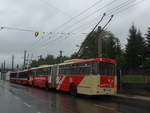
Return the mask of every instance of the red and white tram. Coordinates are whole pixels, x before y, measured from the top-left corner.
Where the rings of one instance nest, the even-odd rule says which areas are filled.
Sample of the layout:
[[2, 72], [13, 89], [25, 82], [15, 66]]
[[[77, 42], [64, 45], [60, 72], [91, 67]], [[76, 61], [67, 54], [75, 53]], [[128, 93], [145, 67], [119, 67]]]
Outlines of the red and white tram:
[[59, 64], [42, 66], [29, 69], [27, 73], [26, 74], [28, 79], [28, 84], [33, 86], [49, 88], [53, 88], [57, 90], [63, 91], [70, 92], [71, 95], [81, 94], [90, 95], [112, 95], [116, 94], [117, 90], [117, 86], [116, 67], [116, 61], [111, 59], [101, 58], [94, 58], [90, 59], [77, 59], [66, 61], [63, 63]]

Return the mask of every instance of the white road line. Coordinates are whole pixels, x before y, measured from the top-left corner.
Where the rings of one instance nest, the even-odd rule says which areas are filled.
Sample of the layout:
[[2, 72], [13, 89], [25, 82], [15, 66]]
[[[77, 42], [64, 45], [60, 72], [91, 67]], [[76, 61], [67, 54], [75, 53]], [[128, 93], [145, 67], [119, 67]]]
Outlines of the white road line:
[[24, 106], [25, 105], [30, 108], [32, 106], [28, 104], [29, 103], [24, 102]]
[[[100, 105], [96, 104], [94, 104], [95, 106], [100, 107], [104, 109], [107, 109], [112, 111], [116, 111], [116, 109], [105, 106]], [[121, 112], [116, 112], [119, 113], [123, 113]]]
[[36, 113], [40, 113], [42, 112], [38, 112]]
[[16, 96], [14, 97], [18, 100], [20, 99]]
[[110, 110], [115, 111], [115, 110], [116, 109], [105, 106], [95, 104], [95, 106], [99, 107]]

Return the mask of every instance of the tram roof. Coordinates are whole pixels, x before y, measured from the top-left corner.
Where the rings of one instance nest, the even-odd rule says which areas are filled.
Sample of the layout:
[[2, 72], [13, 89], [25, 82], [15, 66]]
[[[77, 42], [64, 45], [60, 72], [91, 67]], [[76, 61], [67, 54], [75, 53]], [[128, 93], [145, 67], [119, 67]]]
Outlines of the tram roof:
[[40, 65], [42, 66], [30, 68], [30, 70], [34, 70], [44, 68], [52, 67], [52, 65]]
[[20, 70], [16, 72], [25, 72], [30, 70], [26, 69], [24, 70]]
[[76, 59], [70, 60], [68, 61], [70, 62], [66, 61], [63, 63], [62, 63], [58, 65], [70, 64], [75, 63], [79, 63], [92, 62], [96, 61], [97, 63], [98, 61], [105, 62], [115, 64], [116, 62], [116, 60], [105, 58], [92, 58], [90, 59]]

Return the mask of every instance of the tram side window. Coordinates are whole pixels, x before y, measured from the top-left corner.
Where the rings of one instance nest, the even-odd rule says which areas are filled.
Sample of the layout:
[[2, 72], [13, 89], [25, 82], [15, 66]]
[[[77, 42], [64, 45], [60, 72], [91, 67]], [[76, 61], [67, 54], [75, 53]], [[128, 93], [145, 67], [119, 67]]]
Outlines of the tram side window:
[[92, 65], [91, 68], [92, 69], [91, 72], [93, 75], [98, 75], [98, 62], [92, 62], [91, 65]]
[[26, 78], [27, 74], [26, 72], [20, 72], [19, 74], [19, 78]]
[[36, 76], [41, 76], [42, 72], [41, 69], [37, 69], [36, 72]]
[[[88, 75], [92, 74], [92, 63], [90, 62], [88, 63], [78, 63], [63, 65], [59, 66], [59, 74], [62, 75]], [[93, 68], [93, 74], [95, 70]]]
[[87, 75], [91, 74], [91, 66], [92, 68], [91, 63], [80, 63], [79, 66], [79, 74], [82, 75]]
[[32, 70], [32, 72], [31, 70], [32, 76], [36, 76], [36, 70]]
[[60, 65], [59, 68], [59, 73], [60, 75], [64, 75], [64, 65]]
[[11, 73], [10, 76], [10, 78], [16, 78], [17, 73]]
[[51, 69], [52, 68], [43, 68], [42, 71], [42, 75], [46, 75], [46, 76], [50, 75]]
[[46, 76], [50, 75], [50, 68], [41, 68], [43, 69], [39, 69], [36, 71], [36, 75], [39, 76]]
[[70, 74], [74, 75], [78, 75], [78, 64], [71, 64], [70, 72], [72, 72]]
[[70, 75], [71, 71], [70, 70], [70, 64], [66, 64], [68, 65], [64, 65], [64, 75]]

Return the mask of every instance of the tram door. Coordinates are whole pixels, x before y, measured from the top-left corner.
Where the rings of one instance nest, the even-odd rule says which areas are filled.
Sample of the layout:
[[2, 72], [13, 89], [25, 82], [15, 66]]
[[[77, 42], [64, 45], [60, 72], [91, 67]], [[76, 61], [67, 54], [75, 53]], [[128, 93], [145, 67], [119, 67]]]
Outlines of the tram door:
[[52, 68], [52, 75], [51, 73], [52, 77], [51, 79], [52, 83], [52, 87], [55, 88], [56, 88], [57, 83], [56, 82], [57, 74], [58, 70], [58, 66], [56, 65], [55, 64]]

